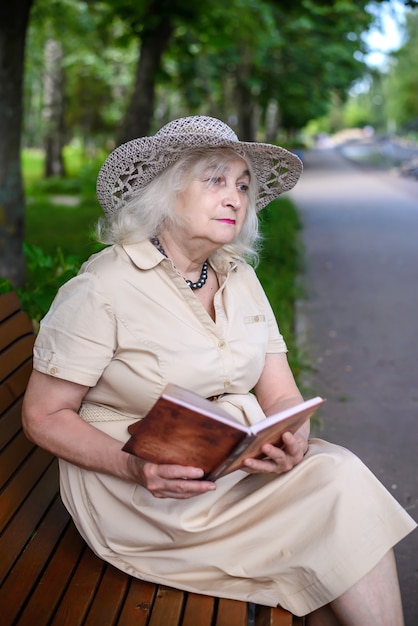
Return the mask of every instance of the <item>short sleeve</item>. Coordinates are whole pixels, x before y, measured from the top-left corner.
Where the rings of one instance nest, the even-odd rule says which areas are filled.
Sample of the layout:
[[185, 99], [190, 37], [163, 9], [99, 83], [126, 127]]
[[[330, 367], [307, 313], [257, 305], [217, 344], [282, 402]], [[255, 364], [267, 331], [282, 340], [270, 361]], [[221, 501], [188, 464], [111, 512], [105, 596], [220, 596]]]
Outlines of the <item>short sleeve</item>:
[[270, 354], [281, 353], [286, 353], [288, 350], [284, 339], [279, 329], [279, 326], [269, 300], [263, 287], [257, 275], [252, 267], [246, 265], [247, 274], [243, 279], [246, 285], [251, 291], [252, 296], [261, 303], [262, 310], [265, 312], [265, 320], [268, 326], [268, 333], [266, 349], [266, 353]]
[[100, 289], [100, 281], [93, 273], [83, 273], [72, 279], [59, 290], [48, 313], [42, 321], [34, 348], [34, 369], [41, 372], [66, 380], [91, 387], [95, 385], [112, 358], [116, 348], [116, 321], [112, 309], [105, 296]]
[[268, 333], [268, 342], [266, 352], [269, 354], [281, 353], [285, 353], [288, 351], [287, 346], [283, 337], [279, 329], [274, 313], [268, 300], [266, 295], [265, 297], [266, 303], [266, 309], [268, 313], [267, 319], [269, 332]]

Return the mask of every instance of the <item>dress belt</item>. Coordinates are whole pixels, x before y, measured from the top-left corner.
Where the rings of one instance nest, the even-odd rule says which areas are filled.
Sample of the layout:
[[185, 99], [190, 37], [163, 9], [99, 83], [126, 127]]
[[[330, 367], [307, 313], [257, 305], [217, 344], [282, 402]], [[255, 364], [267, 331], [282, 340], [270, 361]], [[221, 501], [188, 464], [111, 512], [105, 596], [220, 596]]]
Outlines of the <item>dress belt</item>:
[[94, 422], [126, 421], [129, 420], [138, 420], [138, 417], [129, 416], [98, 405], [88, 404], [83, 404], [80, 409], [79, 412], [80, 417], [85, 421], [89, 423]]
[[[216, 396], [212, 396], [207, 399], [214, 402], [219, 401], [219, 405], [230, 413], [231, 417], [235, 416], [239, 422], [246, 424], [252, 424], [266, 418], [253, 394], [221, 394]], [[99, 405], [85, 403], [80, 407], [79, 414], [82, 419], [87, 422], [135, 421], [142, 418], [139, 416], [127, 415]]]
[[[85, 421], [89, 423], [94, 422], [118, 421], [133, 420], [141, 419], [137, 416], [129, 416], [99, 405], [87, 404], [83, 404], [80, 409], [79, 412], [80, 417]], [[227, 394], [220, 394], [218, 395], [209, 397], [208, 400], [213, 401], [217, 401]]]

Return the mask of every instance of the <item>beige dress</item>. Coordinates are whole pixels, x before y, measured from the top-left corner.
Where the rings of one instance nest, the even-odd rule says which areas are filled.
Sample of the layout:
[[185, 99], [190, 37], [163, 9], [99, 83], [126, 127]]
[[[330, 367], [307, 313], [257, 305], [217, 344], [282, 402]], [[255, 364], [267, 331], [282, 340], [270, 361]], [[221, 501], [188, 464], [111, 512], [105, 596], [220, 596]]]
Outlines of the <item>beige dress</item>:
[[[304, 615], [339, 596], [365, 574], [399, 541], [417, 525], [356, 456], [343, 448], [313, 439], [304, 461], [286, 475], [249, 475], [238, 471], [217, 481], [217, 490], [188, 500], [156, 499], [142, 487], [107, 475], [84, 470], [60, 460], [62, 498], [83, 537], [100, 557], [135, 577], [193, 591], [275, 606], [279, 604], [298, 615]], [[92, 258], [83, 267], [79, 275], [61, 289], [42, 325], [34, 350], [34, 367], [39, 371], [90, 387], [81, 411], [83, 419], [124, 443], [128, 437], [127, 425], [145, 415], [169, 381], [188, 388], [206, 397], [225, 394], [220, 402], [237, 419], [248, 424], [264, 417], [251, 391], [261, 374], [266, 354], [287, 351], [268, 302], [252, 268], [231, 263], [219, 273], [220, 287], [215, 297], [215, 323], [175, 269], [150, 243], [110, 247]]]

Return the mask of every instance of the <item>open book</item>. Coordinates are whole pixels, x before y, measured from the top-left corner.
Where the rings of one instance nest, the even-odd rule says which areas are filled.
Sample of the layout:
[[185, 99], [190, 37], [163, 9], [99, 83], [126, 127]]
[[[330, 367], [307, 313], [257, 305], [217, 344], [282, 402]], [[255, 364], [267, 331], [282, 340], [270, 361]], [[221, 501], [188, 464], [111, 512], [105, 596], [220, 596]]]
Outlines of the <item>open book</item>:
[[250, 427], [239, 424], [223, 409], [214, 402], [204, 398], [193, 392], [170, 383], [146, 416], [128, 428], [131, 436], [124, 446], [123, 450], [157, 464], [173, 464], [197, 467], [204, 469], [204, 479], [213, 481], [240, 468], [247, 457], [260, 458], [265, 457], [260, 448], [266, 443], [280, 446], [282, 436], [286, 431], [295, 432], [326, 400], [316, 397], [273, 415]]

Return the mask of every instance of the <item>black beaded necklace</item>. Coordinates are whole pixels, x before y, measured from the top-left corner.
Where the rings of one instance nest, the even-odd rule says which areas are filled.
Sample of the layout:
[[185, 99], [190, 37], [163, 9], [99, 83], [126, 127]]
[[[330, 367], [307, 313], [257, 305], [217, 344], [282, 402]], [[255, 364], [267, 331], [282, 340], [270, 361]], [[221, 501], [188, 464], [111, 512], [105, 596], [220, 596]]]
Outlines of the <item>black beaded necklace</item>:
[[[183, 277], [187, 285], [193, 290], [199, 289], [204, 286], [207, 280], [208, 274], [208, 262], [206, 259], [203, 264], [200, 276], [198, 282], [193, 282]], [[157, 249], [162, 255], [168, 258], [168, 256], [162, 247], [157, 237], [154, 237], [149, 240]]]

